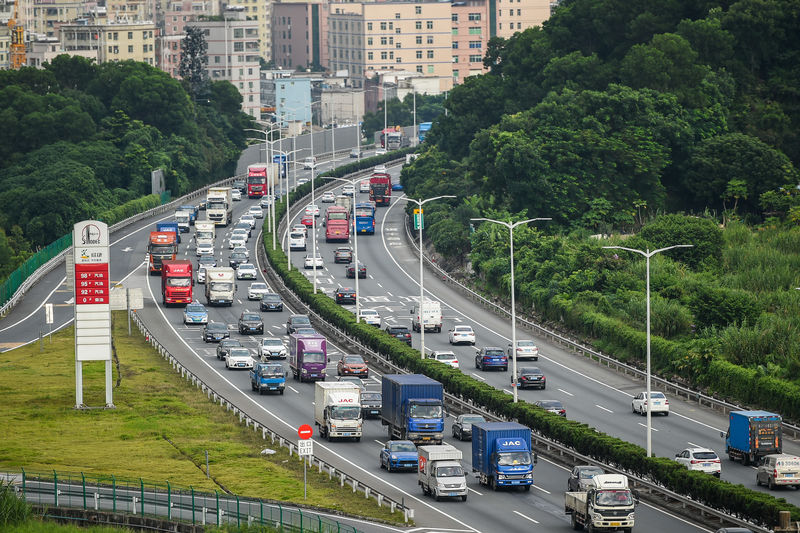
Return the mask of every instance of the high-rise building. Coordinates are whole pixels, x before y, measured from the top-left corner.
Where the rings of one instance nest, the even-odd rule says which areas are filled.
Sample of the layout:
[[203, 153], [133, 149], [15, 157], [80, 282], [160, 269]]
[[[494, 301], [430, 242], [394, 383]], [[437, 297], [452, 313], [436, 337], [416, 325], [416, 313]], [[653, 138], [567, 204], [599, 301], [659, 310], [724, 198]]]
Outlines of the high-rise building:
[[65, 53], [96, 58], [98, 63], [129, 60], [144, 62], [155, 66], [155, 25], [151, 22], [137, 22], [133, 23], [121, 22], [116, 22], [107, 24], [62, 24], [59, 29], [59, 38], [61, 46]]
[[235, 7], [241, 9], [248, 20], [255, 23], [260, 41], [260, 48], [259, 55], [266, 61], [270, 61], [272, 49], [271, 41], [272, 37], [271, 13], [274, 4], [273, 0], [229, 0], [225, 3], [228, 9]]
[[454, 84], [461, 83], [466, 77], [484, 73], [483, 60], [490, 35], [489, 26], [490, 15], [489, 6], [490, 0], [456, 0], [451, 3], [452, 41], [452, 75]]
[[489, 12], [493, 20], [489, 20], [490, 36], [508, 38], [525, 29], [535, 26], [539, 26], [550, 17], [551, 5], [551, 0], [489, 0]]
[[310, 68], [321, 65], [320, 18], [320, 3], [277, 3], [272, 5], [272, 59], [275, 66], [287, 70], [293, 70], [299, 67]]

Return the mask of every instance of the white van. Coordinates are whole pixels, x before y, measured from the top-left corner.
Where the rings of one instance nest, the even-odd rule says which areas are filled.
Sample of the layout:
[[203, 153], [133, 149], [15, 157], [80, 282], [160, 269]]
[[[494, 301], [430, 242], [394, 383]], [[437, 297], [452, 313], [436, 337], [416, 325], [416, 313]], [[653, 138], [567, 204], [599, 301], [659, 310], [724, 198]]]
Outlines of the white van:
[[421, 331], [421, 327], [425, 327], [425, 331], [429, 331], [441, 332], [442, 326], [442, 314], [440, 302], [433, 300], [425, 300], [423, 304], [422, 317], [420, 317], [420, 313], [419, 304], [417, 304], [411, 309], [412, 319], [412, 329], [417, 332]]
[[763, 457], [757, 469], [756, 480], [756, 485], [767, 485], [771, 491], [778, 486], [788, 485], [796, 487], [800, 486], [800, 457], [795, 456], [788, 454], [771, 454]]
[[304, 251], [307, 249], [306, 242], [306, 236], [304, 232], [292, 230], [289, 235], [289, 247], [291, 251], [299, 250]]
[[303, 168], [306, 170], [312, 169], [315, 167], [316, 161], [316, 157], [311, 156], [303, 159]]

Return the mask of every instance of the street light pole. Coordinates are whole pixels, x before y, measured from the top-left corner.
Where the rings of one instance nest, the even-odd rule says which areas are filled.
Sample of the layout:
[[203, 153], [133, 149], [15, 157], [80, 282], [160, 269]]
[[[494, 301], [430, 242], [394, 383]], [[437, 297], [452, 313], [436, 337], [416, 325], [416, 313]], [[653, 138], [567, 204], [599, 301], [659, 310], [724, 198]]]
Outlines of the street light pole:
[[548, 221], [553, 219], [548, 218], [533, 218], [513, 223], [486, 218], [471, 218], [472, 221], [485, 221], [502, 225], [508, 228], [510, 241], [511, 300], [512, 352], [512, 381], [513, 399], [514, 403], [518, 403], [517, 362], [516, 320], [515, 307], [515, 278], [514, 255], [513, 230], [518, 226], [536, 221]]
[[[356, 227], [356, 213], [355, 190], [351, 202], [352, 204], [352, 225], [354, 248], [354, 273], [356, 297], [355, 296], [356, 314], [356, 321], [359, 322], [360, 310], [359, 274], [358, 243]], [[330, 179], [340, 181], [351, 184], [355, 189], [355, 185], [361, 178], [348, 179], [344, 178], [329, 177], [326, 179]]]
[[603, 246], [604, 249], [618, 249], [640, 254], [646, 258], [646, 373], [647, 429], [646, 440], [648, 457], [652, 457], [652, 442], [651, 435], [652, 431], [651, 416], [651, 335], [650, 280], [650, 258], [655, 255], [662, 252], [677, 248], [686, 248], [693, 247], [693, 245], [676, 245], [651, 251], [647, 249], [644, 251], [636, 249], [619, 246]]
[[420, 289], [419, 311], [420, 315], [420, 346], [421, 358], [425, 359], [424, 336], [425, 328], [423, 323], [424, 291], [423, 278], [424, 266], [422, 233], [423, 221], [423, 210], [422, 206], [426, 203], [436, 200], [446, 198], [457, 198], [453, 195], [444, 195], [421, 200], [409, 198], [404, 196], [397, 199], [400, 200], [414, 203], [419, 206], [420, 216], [418, 227], [419, 229], [419, 252], [420, 260], [419, 265], [420, 283], [419, 281]]

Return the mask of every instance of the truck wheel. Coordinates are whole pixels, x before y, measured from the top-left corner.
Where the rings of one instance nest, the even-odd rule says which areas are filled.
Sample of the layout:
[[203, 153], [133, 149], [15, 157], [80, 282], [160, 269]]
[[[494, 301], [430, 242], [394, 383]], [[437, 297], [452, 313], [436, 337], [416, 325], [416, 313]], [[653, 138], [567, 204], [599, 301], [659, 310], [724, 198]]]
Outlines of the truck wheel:
[[433, 489], [433, 496], [436, 501], [441, 501], [441, 497], [438, 492], [438, 489]]
[[755, 481], [757, 486], [761, 486], [761, 482], [757, 474], [756, 477]]
[[571, 514], [571, 520], [570, 520], [573, 530], [582, 530], [583, 526], [577, 521], [574, 510]]
[[467, 501], [467, 496], [466, 494], [461, 497], [462, 501]]
[[392, 472], [391, 461], [392, 460], [388, 460], [386, 464], [386, 466], [387, 472], [391, 473]]
[[361, 437], [355, 437], [355, 441], [358, 442], [362, 441], [361, 440]]
[[523, 488], [524, 492], [530, 492], [531, 486], [532, 485], [525, 485]]
[[773, 490], [775, 489], [775, 485], [774, 480], [771, 476], [769, 479], [768, 477], [768, 486], [769, 490]]
[[497, 491], [497, 482], [495, 477], [493, 475], [490, 479], [490, 486], [493, 491]]
[[284, 393], [284, 389], [280, 389], [279, 392], [280, 395], [283, 395]]

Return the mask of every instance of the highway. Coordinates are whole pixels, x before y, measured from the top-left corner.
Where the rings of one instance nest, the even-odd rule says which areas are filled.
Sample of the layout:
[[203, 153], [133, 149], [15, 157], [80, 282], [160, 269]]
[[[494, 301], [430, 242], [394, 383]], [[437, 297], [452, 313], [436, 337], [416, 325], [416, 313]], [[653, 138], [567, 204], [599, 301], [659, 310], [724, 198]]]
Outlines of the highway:
[[[413, 474], [388, 473], [378, 468], [378, 452], [387, 435], [379, 421], [366, 421], [363, 442], [317, 442], [316, 454], [415, 509], [417, 524], [426, 528], [488, 532], [502, 528], [514, 531], [533, 528], [541, 531], [564, 530], [570, 528], [562, 505], [567, 473], [563, 468], [541, 459], [535, 470], [535, 488], [529, 493], [493, 493], [469, 476], [469, 502], [438, 502], [422, 497]], [[155, 225], [152, 219], [130, 227], [112, 236], [112, 279], [144, 290], [147, 302], [140, 315], [155, 334], [187, 366], [229, 398], [241, 400], [241, 408], [260, 413], [261, 423], [282, 432], [313, 421], [313, 385], [290, 382], [285, 396], [258, 396], [251, 392], [246, 372], [226, 371], [214, 355], [215, 346], [201, 341], [200, 328], [183, 326], [181, 308], [164, 309], [154, 303], [161, 280], [148, 276], [144, 265], [147, 230]], [[643, 386], [537, 339], [541, 352], [539, 365], [549, 377], [547, 391], [520, 391], [521, 399], [553, 398], [563, 400], [569, 417], [589, 423], [603, 431], [640, 444], [644, 443], [644, 419], [630, 413], [630, 397]], [[363, 307], [377, 308], [386, 323], [410, 323], [409, 307], [418, 294], [418, 259], [405, 247], [402, 202], [394, 202], [390, 208], [378, 208], [378, 232], [373, 236], [359, 237], [359, 259], [368, 266], [368, 279], [360, 281]], [[472, 365], [473, 347], [449, 347], [446, 332], [456, 322], [473, 325], [480, 345], [506, 345], [511, 332], [508, 323], [476, 307], [433, 277], [426, 275], [426, 291], [445, 305], [445, 332], [426, 335], [426, 348], [451, 349], [459, 355], [461, 370], [509, 391], [509, 372], [481, 372]], [[655, 453], [669, 457], [690, 443], [720, 449], [719, 430], [726, 426], [722, 417], [671, 398], [671, 416], [654, 419]], [[72, 306], [66, 303], [71, 295], [58, 285], [64, 274], [63, 267], [49, 274], [7, 318], [0, 322], [0, 340], [6, 347], [35, 339], [44, 314], [37, 306], [45, 300], [57, 303], [55, 326], [71, 321]], [[646, 531], [706, 531], [643, 503], [637, 509], [637, 524], [646, 524]], [[332, 264], [332, 249], [340, 245], [324, 243], [324, 232], [317, 246], [327, 264], [317, 277], [321, 288], [332, 291], [337, 285], [353, 286], [353, 280], [344, 280], [344, 265]], [[247, 282], [239, 282], [239, 294], [243, 299], [231, 308], [210, 308], [210, 319], [228, 324], [234, 338], [240, 337], [253, 350], [259, 339], [241, 336], [235, 330], [236, 319], [243, 308], [257, 309], [257, 304], [245, 301]], [[263, 313], [265, 333], [287, 339], [284, 326], [289, 310], [279, 313]], [[723, 462], [723, 477], [754, 487], [754, 470]], [[463, 450], [465, 467], [470, 468], [470, 444], [452, 441], [448, 427], [446, 440]], [[227, 261], [228, 250], [222, 248], [226, 231], [217, 237], [217, 259]], [[335, 362], [341, 351], [333, 346], [328, 374], [335, 375]], [[194, 258], [193, 248], [185, 238], [180, 257]], [[255, 201], [235, 202], [235, 219]], [[367, 388], [379, 391], [379, 375], [373, 371]], [[293, 262], [302, 266], [302, 253], [292, 253]], [[260, 241], [254, 236], [247, 244], [255, 258], [254, 244]], [[780, 491], [779, 497], [794, 498], [794, 491]], [[414, 334], [415, 347], [420, 335]]]

